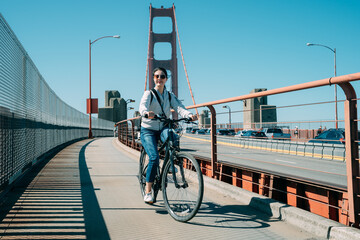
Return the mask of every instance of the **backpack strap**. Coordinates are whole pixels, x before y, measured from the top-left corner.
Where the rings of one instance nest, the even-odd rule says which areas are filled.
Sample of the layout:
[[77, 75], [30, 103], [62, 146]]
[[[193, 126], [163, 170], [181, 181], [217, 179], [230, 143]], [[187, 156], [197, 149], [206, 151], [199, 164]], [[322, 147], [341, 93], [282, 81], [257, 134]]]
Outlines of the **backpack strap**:
[[[157, 94], [152, 91], [155, 91], [155, 89], [151, 89], [150, 91], [154, 93], [150, 95], [152, 96], [151, 97], [150, 104], [151, 104], [153, 99], [153, 94], [157, 95]], [[170, 104], [171, 106], [171, 98], [172, 100], [171, 94], [172, 93], [168, 92], [168, 96]]]
[[164, 111], [163, 106], [162, 106], [160, 98], [156, 90], [154, 89], [152, 89], [150, 90], [152, 94], [154, 94], [159, 104], [164, 115], [165, 117], [166, 115]]

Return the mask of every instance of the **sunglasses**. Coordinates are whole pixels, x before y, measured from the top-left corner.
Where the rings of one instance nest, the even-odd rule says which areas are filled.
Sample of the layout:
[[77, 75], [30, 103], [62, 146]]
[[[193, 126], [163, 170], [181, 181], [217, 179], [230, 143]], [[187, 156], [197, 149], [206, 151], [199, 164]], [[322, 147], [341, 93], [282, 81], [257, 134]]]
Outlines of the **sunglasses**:
[[154, 75], [154, 77], [160, 79], [158, 78], [163, 79], [164, 79], [167, 77], [163, 74], [159, 75]]

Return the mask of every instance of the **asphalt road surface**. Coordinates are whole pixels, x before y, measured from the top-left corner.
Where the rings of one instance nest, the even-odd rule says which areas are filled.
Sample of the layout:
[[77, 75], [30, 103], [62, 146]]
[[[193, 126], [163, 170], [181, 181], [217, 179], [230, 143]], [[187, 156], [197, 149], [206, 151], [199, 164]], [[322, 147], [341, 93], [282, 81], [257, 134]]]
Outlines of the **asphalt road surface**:
[[[273, 152], [262, 150], [255, 150], [219, 144], [218, 145], [218, 161], [223, 161], [238, 164], [244, 166], [274, 173], [286, 176], [292, 176], [301, 179], [315, 181], [315, 182], [338, 187], [346, 188], [347, 184], [346, 171], [346, 163], [341, 161], [298, 156]], [[188, 151], [193, 154], [210, 158], [211, 156], [211, 148], [210, 143], [202, 140], [208, 140], [210, 136], [203, 136], [184, 134], [181, 139], [180, 144], [182, 150]], [[218, 142], [222, 139], [218, 137]]]

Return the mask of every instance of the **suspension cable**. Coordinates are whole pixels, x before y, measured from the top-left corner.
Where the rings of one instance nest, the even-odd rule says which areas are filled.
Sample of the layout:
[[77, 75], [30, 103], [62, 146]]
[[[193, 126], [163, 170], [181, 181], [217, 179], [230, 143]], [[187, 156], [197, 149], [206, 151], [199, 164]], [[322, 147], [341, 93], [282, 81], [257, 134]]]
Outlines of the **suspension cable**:
[[[184, 60], [181, 44], [179, 36], [179, 33], [176, 18], [175, 11], [175, 7], [173, 3], [173, 10], [175, 23], [177, 36], [179, 44], [179, 46], [181, 54], [183, 64], [185, 73], [189, 88], [192, 99], [194, 105], [196, 105], [195, 102], [192, 90], [191, 88], [189, 79], [186, 67]], [[198, 119], [199, 117], [198, 109], [196, 108], [195, 108]]]
[[144, 92], [145, 92], [147, 88], [147, 84], [149, 63], [150, 44], [151, 28], [151, 10], [152, 6], [150, 3], [150, 13], [149, 26], [149, 30], [148, 45], [147, 60], [146, 66], [146, 70], [145, 83]]

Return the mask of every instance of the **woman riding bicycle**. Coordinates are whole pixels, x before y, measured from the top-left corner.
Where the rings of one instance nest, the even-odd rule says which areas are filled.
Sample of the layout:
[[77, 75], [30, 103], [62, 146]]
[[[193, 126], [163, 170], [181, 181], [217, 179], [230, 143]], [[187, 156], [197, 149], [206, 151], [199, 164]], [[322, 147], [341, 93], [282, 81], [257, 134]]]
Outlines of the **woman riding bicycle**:
[[153, 69], [153, 77], [155, 85], [154, 89], [147, 91], [145, 91], [140, 102], [139, 111], [142, 117], [141, 130], [141, 143], [149, 157], [149, 163], [146, 175], [146, 183], [144, 199], [146, 203], [152, 204], [154, 200], [151, 191], [159, 163], [159, 156], [157, 143], [160, 138], [164, 142], [167, 138], [169, 133], [173, 134], [168, 127], [158, 120], [154, 119], [155, 115], [161, 115], [169, 118], [171, 114], [171, 108], [177, 111], [180, 116], [184, 118], [187, 117], [192, 119], [192, 121], [197, 120], [197, 116], [186, 110], [184, 106], [177, 98], [174, 94], [166, 90], [165, 84], [168, 78], [166, 69], [160, 67]]

